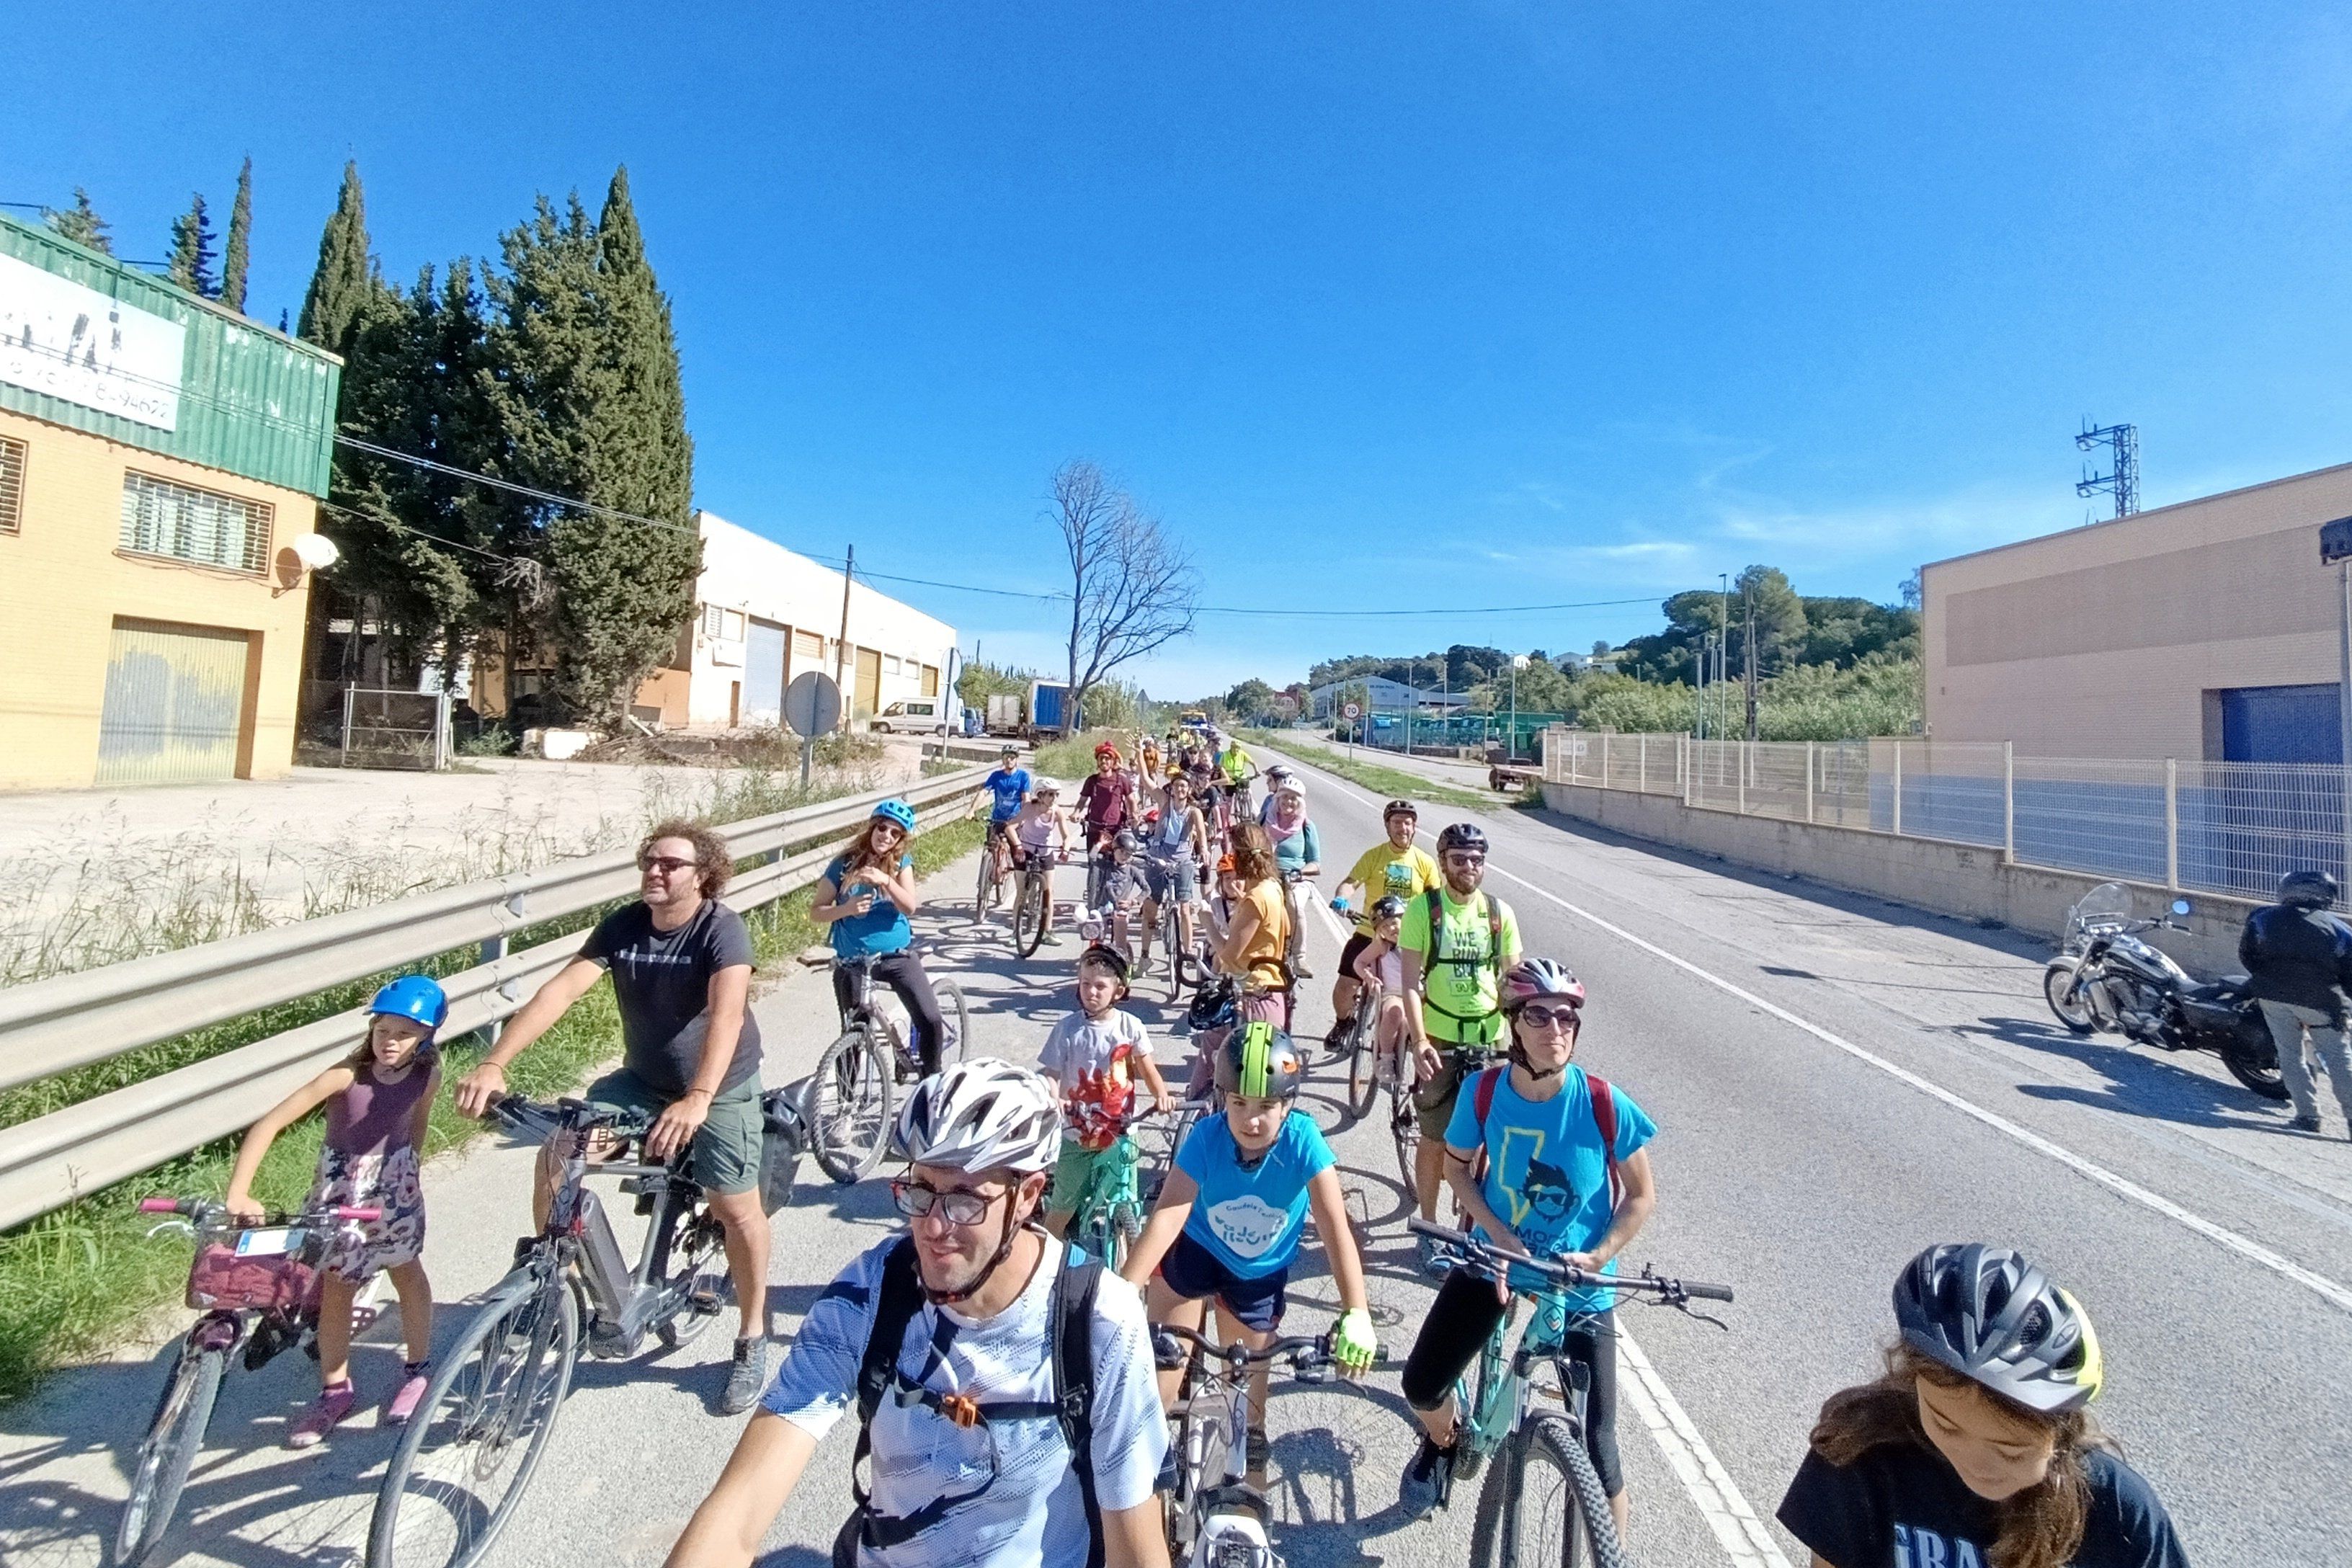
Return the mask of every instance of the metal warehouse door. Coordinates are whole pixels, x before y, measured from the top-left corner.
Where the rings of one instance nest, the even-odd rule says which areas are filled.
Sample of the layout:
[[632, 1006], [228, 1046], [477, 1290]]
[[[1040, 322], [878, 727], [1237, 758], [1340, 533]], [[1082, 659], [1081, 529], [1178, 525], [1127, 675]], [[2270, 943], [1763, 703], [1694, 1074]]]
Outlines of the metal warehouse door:
[[879, 710], [882, 666], [882, 656], [879, 650], [860, 648], [856, 653], [856, 710], [869, 715]]
[[744, 726], [771, 727], [781, 725], [784, 681], [786, 627], [753, 617], [749, 622], [740, 721]]
[[240, 631], [118, 620], [112, 629], [100, 727], [97, 782], [103, 784], [145, 784], [234, 778], [246, 690], [248, 637]]

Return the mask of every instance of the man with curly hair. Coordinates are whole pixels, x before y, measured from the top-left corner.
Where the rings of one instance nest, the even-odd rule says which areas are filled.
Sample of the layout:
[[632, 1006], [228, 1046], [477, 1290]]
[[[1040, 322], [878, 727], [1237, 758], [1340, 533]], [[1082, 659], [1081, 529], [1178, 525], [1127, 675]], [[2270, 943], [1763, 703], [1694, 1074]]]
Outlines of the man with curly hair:
[[[645, 1144], [648, 1159], [662, 1161], [691, 1143], [695, 1174], [721, 1226], [741, 1322], [721, 1408], [730, 1415], [750, 1408], [764, 1387], [769, 1226], [758, 1194], [762, 1141], [760, 1033], [746, 1004], [755, 955], [742, 918], [719, 900], [733, 864], [723, 841], [704, 823], [671, 819], [656, 825], [639, 846], [640, 899], [601, 921], [571, 960], [508, 1023], [495, 1048], [456, 1086], [456, 1102], [465, 1113], [480, 1117], [507, 1088], [504, 1068], [552, 1026], [609, 971], [623, 1026], [624, 1063], [583, 1091], [588, 1101], [655, 1117]], [[534, 1214], [543, 1223], [560, 1166], [551, 1149], [542, 1152], [534, 1193]]]

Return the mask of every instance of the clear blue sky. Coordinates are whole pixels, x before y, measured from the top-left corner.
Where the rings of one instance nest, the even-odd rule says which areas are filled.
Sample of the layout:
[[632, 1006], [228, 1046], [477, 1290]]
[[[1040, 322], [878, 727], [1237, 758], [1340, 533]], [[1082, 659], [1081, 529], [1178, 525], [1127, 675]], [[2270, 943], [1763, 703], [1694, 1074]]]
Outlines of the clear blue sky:
[[[1784, 565], [1802, 591], [1889, 597], [1916, 563], [2083, 521], [2072, 435], [2083, 416], [2139, 423], [2149, 506], [2349, 458], [2352, 21], [2309, 5], [2042, 5], [1267, 4], [1085, 3], [630, 7], [343, 8], [33, 7], [10, 21], [11, 90], [0, 106], [0, 198], [61, 203], [86, 184], [131, 257], [161, 257], [169, 218], [201, 187], [224, 215], [240, 155], [257, 163], [255, 314], [298, 304], [343, 158], [358, 158], [386, 272], [491, 249], [538, 192], [600, 194], [625, 161], [680, 332], [702, 505], [816, 554], [856, 547], [877, 569], [1008, 587], [1051, 587], [1059, 574], [1041, 494], [1056, 463], [1084, 454], [1111, 468], [1199, 554], [1211, 604], [1365, 609], [1655, 597], [1759, 560]], [[1295, 679], [1315, 657], [1477, 642], [1559, 649], [1655, 628], [1654, 604], [1557, 614], [1349, 623], [1217, 617], [1139, 672], [1156, 693], [1186, 696], [1248, 675]], [[997, 657], [1055, 658], [1051, 606], [906, 588]]]

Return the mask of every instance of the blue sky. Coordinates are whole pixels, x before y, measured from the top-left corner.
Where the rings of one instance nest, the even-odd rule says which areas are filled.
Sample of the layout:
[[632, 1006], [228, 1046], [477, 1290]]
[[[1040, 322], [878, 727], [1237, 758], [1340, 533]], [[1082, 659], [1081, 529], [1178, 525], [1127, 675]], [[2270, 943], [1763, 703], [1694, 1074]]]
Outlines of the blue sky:
[[[2149, 506], [2347, 459], [2352, 18], [2305, 5], [2093, 5], [1209, 4], [1092, 4], [433, 8], [109, 6], [105, 19], [50, 5], [10, 20], [13, 91], [0, 101], [0, 199], [61, 203], [87, 184], [129, 257], [161, 257], [169, 218], [201, 187], [224, 214], [240, 155], [256, 159], [255, 313], [298, 304], [343, 158], [358, 158], [386, 272], [488, 250], [540, 191], [599, 196], [615, 163], [628, 163], [654, 261], [676, 303], [703, 505], [815, 554], [856, 545], [877, 570], [1011, 588], [1051, 588], [1060, 575], [1042, 492], [1060, 460], [1089, 456], [1117, 474], [1198, 556], [1211, 605], [1455, 611], [1388, 622], [1204, 616], [1202, 632], [1137, 671], [1156, 693], [1187, 696], [1253, 674], [1292, 679], [1316, 657], [1477, 642], [1559, 649], [1655, 628], [1654, 603], [1506, 617], [1468, 606], [1658, 597], [1759, 560], [1783, 565], [1803, 591], [1888, 597], [1915, 563], [2084, 521], [2072, 436], [2083, 416], [2139, 424]], [[1052, 605], [907, 587], [992, 658], [1057, 658]]]

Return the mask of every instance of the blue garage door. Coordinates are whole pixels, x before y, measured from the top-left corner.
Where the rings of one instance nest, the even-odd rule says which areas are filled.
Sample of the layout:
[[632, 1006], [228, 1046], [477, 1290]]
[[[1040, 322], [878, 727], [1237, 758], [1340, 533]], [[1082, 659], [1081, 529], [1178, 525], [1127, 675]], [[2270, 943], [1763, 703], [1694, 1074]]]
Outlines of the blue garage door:
[[753, 617], [749, 621], [740, 721], [746, 726], [781, 726], [784, 682], [786, 627]]
[[2342, 761], [2337, 685], [2326, 684], [2231, 689], [2219, 691], [2222, 721], [2222, 760], [2231, 762], [2316, 763], [2336, 763]]

